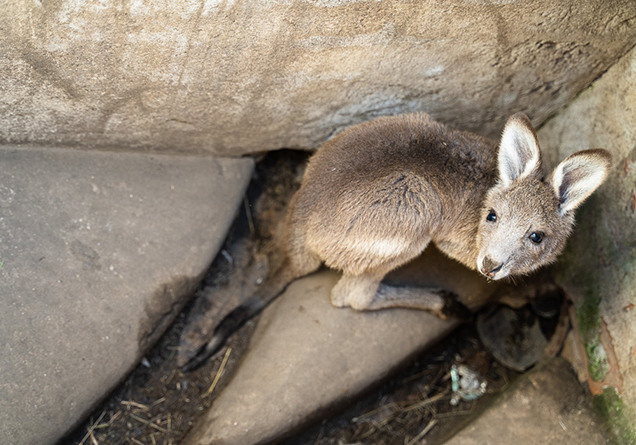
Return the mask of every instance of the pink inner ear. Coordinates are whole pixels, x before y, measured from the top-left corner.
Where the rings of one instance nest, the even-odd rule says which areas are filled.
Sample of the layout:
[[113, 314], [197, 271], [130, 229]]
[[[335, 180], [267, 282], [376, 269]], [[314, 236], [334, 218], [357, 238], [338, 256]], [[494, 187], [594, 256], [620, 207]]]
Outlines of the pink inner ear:
[[516, 119], [510, 119], [504, 130], [501, 141], [498, 159], [500, 178], [505, 186], [509, 185], [513, 181], [528, 176], [534, 172], [540, 172], [541, 158], [537, 139], [533, 128], [527, 126], [527, 123]]
[[554, 190], [560, 201], [560, 207], [561, 215], [575, 209], [583, 203], [602, 183], [605, 179], [609, 171], [609, 160], [607, 155], [593, 152], [591, 149], [573, 154], [562, 162], [555, 168], [552, 179]]

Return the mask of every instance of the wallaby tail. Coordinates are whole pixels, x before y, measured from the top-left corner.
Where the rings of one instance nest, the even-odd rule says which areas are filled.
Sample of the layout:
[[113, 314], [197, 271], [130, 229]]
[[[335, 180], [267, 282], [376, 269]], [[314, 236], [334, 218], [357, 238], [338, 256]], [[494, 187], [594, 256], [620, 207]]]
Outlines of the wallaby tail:
[[227, 315], [216, 328], [211, 339], [201, 351], [198, 355], [193, 358], [190, 362], [183, 367], [183, 372], [189, 372], [201, 366], [204, 362], [221, 348], [229, 336], [235, 332], [240, 328], [249, 320], [258, 314], [278, 296], [282, 293], [290, 283], [301, 276], [295, 273], [288, 260], [285, 260], [282, 265], [272, 277], [266, 281], [262, 289]]

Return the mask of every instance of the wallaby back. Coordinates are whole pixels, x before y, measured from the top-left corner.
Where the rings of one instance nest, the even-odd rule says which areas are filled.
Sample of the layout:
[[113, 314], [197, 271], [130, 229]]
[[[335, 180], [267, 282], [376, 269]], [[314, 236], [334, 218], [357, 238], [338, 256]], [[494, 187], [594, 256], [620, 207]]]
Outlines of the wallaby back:
[[474, 134], [452, 130], [434, 121], [426, 113], [382, 118], [347, 129], [326, 144], [311, 158], [301, 186], [292, 203], [288, 220], [290, 251], [308, 248], [329, 266], [353, 274], [376, 268], [391, 269], [394, 257], [417, 256], [433, 238], [442, 251], [470, 267], [475, 267], [477, 225], [481, 215], [481, 203], [487, 191], [494, 186], [497, 176], [497, 146], [495, 142]]
[[573, 225], [573, 210], [603, 182], [609, 170], [611, 158], [606, 150], [589, 150], [575, 154], [559, 165], [547, 181], [543, 176], [541, 157], [535, 132], [528, 118], [520, 113], [511, 118], [505, 128], [499, 148], [494, 141], [469, 133], [451, 130], [422, 113], [382, 118], [350, 128], [324, 145], [310, 161], [303, 183], [291, 206], [288, 222], [289, 250], [292, 258], [296, 252], [308, 250], [327, 265], [352, 275], [374, 271], [383, 274], [418, 255], [431, 240], [447, 255], [493, 279], [518, 274], [526, 274], [555, 259], [563, 248]]

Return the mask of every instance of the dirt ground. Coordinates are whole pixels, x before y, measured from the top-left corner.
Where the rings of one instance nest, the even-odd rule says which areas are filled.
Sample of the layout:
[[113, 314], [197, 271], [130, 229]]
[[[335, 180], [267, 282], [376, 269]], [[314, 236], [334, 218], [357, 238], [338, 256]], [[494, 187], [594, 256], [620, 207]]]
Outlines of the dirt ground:
[[[467, 324], [432, 349], [423, 354], [401, 373], [375, 390], [344, 412], [285, 441], [284, 445], [303, 444], [417, 444], [426, 434], [427, 444], [441, 443], [470, 420], [495, 396], [507, 387], [519, 374], [498, 364], [482, 346], [473, 324]], [[185, 317], [183, 313], [158, 344], [124, 382], [92, 413], [87, 421], [60, 443], [101, 445], [142, 444], [178, 445], [183, 437], [229, 381], [245, 352], [257, 321], [251, 321], [229, 339], [227, 347], [202, 367], [186, 375], [176, 367], [175, 352]], [[461, 402], [456, 406], [450, 406], [451, 391], [450, 366], [456, 363], [464, 363], [483, 374], [488, 379], [488, 392], [482, 399], [472, 402]], [[211, 395], [208, 391], [219, 373], [220, 377]], [[221, 367], [229, 347], [231, 352], [220, 373]]]
[[[207, 296], [206, 289], [221, 287], [231, 279], [234, 267], [227, 257], [233, 243], [249, 232], [253, 236], [267, 236], [272, 232], [270, 215], [268, 220], [251, 219], [248, 205], [241, 212], [224, 248], [212, 264], [194, 300], [178, 317], [170, 329], [125, 380], [99, 405], [82, 425], [59, 443], [64, 444], [118, 445], [122, 444], [177, 445], [192, 426], [228, 383], [246, 351], [258, 319], [251, 320], [232, 336], [221, 350], [201, 367], [185, 374], [176, 363], [180, 348], [185, 348], [181, 338], [188, 324], [200, 317], [201, 299]], [[496, 362], [479, 340], [474, 324], [468, 323], [432, 349], [424, 353], [399, 375], [388, 381], [344, 412], [287, 440], [284, 444], [416, 444], [425, 439], [427, 444], [441, 443], [472, 418], [519, 375]], [[282, 151], [268, 154], [258, 165], [256, 175], [245, 200], [251, 204], [263, 194], [276, 197], [273, 214], [278, 216], [290, 189], [297, 186], [307, 157], [305, 153]], [[451, 365], [464, 363], [487, 379], [487, 394], [478, 400], [451, 405]]]

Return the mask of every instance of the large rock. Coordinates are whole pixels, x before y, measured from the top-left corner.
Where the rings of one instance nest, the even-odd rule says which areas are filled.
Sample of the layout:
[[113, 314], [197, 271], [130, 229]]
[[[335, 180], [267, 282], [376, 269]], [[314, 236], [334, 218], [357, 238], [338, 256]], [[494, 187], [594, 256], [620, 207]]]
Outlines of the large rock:
[[578, 213], [578, 226], [559, 265], [558, 279], [575, 301], [578, 326], [587, 352], [590, 387], [599, 397], [597, 402], [614, 426], [620, 443], [636, 443], [636, 359], [636, 206], [636, 49], [632, 51], [540, 130], [539, 137], [546, 152], [552, 154], [547, 160], [552, 167], [559, 160], [579, 149], [604, 147], [613, 153], [613, 169], [607, 181]]
[[252, 161], [191, 157], [159, 156], [0, 146], [0, 442], [13, 445], [52, 444], [79, 420], [124, 377], [151, 343], [163, 332], [191, 294], [225, 237], [251, 173]]
[[464, 0], [403, 2], [398, 0], [285, 0], [249, 1], [189, 0], [170, 2], [60, 0], [54, 2], [3, 0], [0, 5], [0, 142], [63, 144], [236, 154], [288, 147], [314, 148], [341, 128], [382, 115], [421, 110], [450, 125], [495, 137], [510, 114], [524, 109], [537, 125], [569, 101], [636, 43], [636, 2], [596, 0], [541, 0], [526, 2], [511, 0]]
[[445, 444], [448, 445], [486, 445], [509, 444], [524, 445], [547, 444], [574, 444], [597, 445], [606, 444], [608, 441], [598, 418], [591, 408], [591, 401], [564, 360], [558, 358], [540, 366], [518, 380], [490, 407], [473, 422]]
[[286, 292], [265, 311], [253, 336], [250, 351], [231, 382], [185, 441], [183, 445], [245, 445], [270, 442], [292, 432], [354, 400], [363, 392], [389, 376], [390, 372], [422, 348], [432, 344], [455, 326], [457, 322], [445, 322], [425, 312], [401, 309], [362, 313], [347, 309], [335, 309], [329, 302], [329, 292], [340, 276], [332, 272], [323, 272], [294, 282]]
[[[284, 294], [264, 311], [252, 339], [248, 353], [233, 379], [184, 441], [184, 445], [234, 444], [241, 445], [268, 443], [285, 436], [345, 406], [382, 381], [421, 350], [433, 344], [458, 324], [456, 320], [444, 321], [424, 311], [401, 309], [366, 312], [334, 308], [329, 301], [329, 293], [339, 277], [335, 272], [323, 271], [292, 283]], [[471, 305], [482, 303], [500, 288], [495, 284], [488, 282], [476, 272], [467, 269], [430, 247], [422, 257], [391, 277], [403, 284], [438, 286], [455, 292]]]

